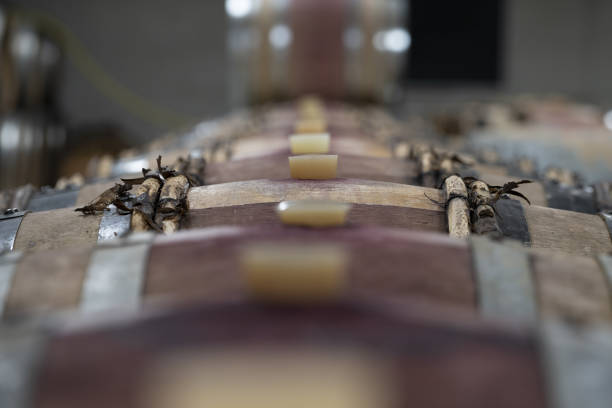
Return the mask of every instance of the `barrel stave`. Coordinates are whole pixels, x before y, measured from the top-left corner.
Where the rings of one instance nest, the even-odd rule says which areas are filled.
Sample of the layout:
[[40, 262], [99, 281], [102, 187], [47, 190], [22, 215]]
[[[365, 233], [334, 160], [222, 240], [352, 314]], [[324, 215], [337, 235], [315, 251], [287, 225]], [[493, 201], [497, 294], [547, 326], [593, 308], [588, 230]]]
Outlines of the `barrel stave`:
[[[231, 160], [239, 160], [249, 158], [253, 158], [275, 154], [284, 154], [288, 156], [290, 153], [290, 148], [288, 136], [293, 130], [287, 130], [286, 132], [270, 133], [259, 135], [256, 134], [248, 137], [237, 140], [231, 144]], [[329, 152], [332, 154], [344, 154], [360, 156], [387, 158], [391, 158], [391, 153], [388, 147], [363, 135], [359, 131], [339, 132], [330, 131], [331, 138]]]
[[[145, 258], [132, 260], [142, 266], [143, 286], [141, 295], [145, 302], [161, 298], [173, 301], [244, 299], [246, 294], [239, 261], [242, 249], [251, 242], [287, 242], [303, 245], [328, 242], [344, 246], [350, 254], [348, 298], [365, 298], [373, 296], [386, 296], [390, 298], [419, 298], [473, 312], [478, 311], [477, 299], [481, 288], [475, 278], [475, 268], [489, 267], [505, 260], [491, 259], [492, 265], [476, 265], [468, 242], [437, 234], [412, 232], [401, 228], [351, 227], [320, 229], [274, 226], [243, 227], [221, 226], [157, 237], [150, 248], [139, 255]], [[591, 258], [555, 254], [548, 251], [528, 251], [519, 247], [519, 253], [532, 259], [529, 274], [536, 292], [541, 317], [563, 317], [600, 322], [611, 322], [612, 306], [604, 273], [597, 261]], [[92, 248], [82, 247], [63, 251], [51, 250], [28, 254], [19, 262], [7, 295], [5, 318], [74, 308], [82, 297], [83, 277], [98, 257], [92, 257]], [[509, 289], [501, 285], [500, 291]], [[94, 251], [105, 250], [102, 246]]]
[[65, 248], [73, 246], [88, 245], [94, 246], [97, 241], [101, 215], [80, 215], [74, 212], [74, 208], [66, 208], [47, 211], [29, 213], [24, 216], [15, 239], [14, 250], [40, 250]]
[[[253, 158], [218, 163], [212, 162], [207, 166], [205, 179], [207, 184], [217, 184], [230, 182], [263, 179], [284, 179], [289, 177], [289, 170], [288, 155], [280, 154], [274, 154]], [[401, 183], [406, 183], [415, 174], [414, 166], [411, 162], [363, 156], [340, 155], [338, 163], [338, 178], [353, 178]]]
[[[254, 180], [217, 184], [191, 188], [187, 199], [189, 208], [181, 228], [191, 228], [229, 223], [233, 225], [258, 224], [273, 224], [276, 219], [272, 207], [282, 200], [325, 199], [355, 204], [355, 208], [349, 217], [351, 224], [367, 225], [396, 226], [419, 230], [441, 231], [445, 223], [444, 203], [442, 191], [403, 184], [354, 179], [334, 179], [323, 181], [291, 180]], [[591, 255], [612, 251], [612, 240], [605, 221], [597, 215], [572, 212], [516, 203], [522, 209], [525, 222], [524, 229], [530, 233], [525, 245], [579, 255]], [[98, 239], [98, 231], [102, 215], [79, 215], [70, 208], [25, 214], [15, 237], [14, 249], [19, 250], [57, 249], [73, 245], [94, 245]], [[508, 216], [498, 207], [498, 217], [502, 226], [508, 223], [520, 222]]]
[[42, 314], [48, 314], [56, 311], [76, 308], [80, 299], [83, 281], [92, 251], [91, 248], [77, 247], [79, 248], [64, 248], [59, 255], [57, 250], [48, 250], [31, 253], [21, 259], [17, 266], [10, 291], [5, 301], [4, 318], [12, 318]]
[[[87, 406], [91, 407], [128, 406], [131, 401], [142, 401], [149, 373], [166, 357], [186, 355], [194, 357], [227, 347], [231, 350], [325, 350], [329, 353], [362, 352], [388, 364], [392, 387], [399, 395], [399, 406], [420, 406], [470, 408], [501, 407], [543, 407], [545, 398], [544, 376], [540, 366], [537, 344], [533, 335], [495, 327], [438, 309], [426, 308], [415, 301], [393, 306], [382, 303], [352, 303], [311, 308], [264, 308], [245, 303], [226, 302], [219, 304], [206, 304], [115, 324], [108, 324], [100, 329], [76, 329], [57, 334], [50, 339], [37, 378], [36, 408]], [[80, 386], [74, 387], [76, 377]]]
[[[442, 303], [462, 306], [473, 310], [475, 296], [472, 282], [470, 257], [465, 244], [437, 236], [418, 237], [401, 230], [374, 228], [344, 228], [321, 231], [298, 228], [210, 228], [208, 233], [221, 232], [215, 239], [203, 239], [201, 235], [186, 236], [182, 239], [160, 240], [150, 255], [148, 276], [144, 292], [153, 297], [164, 296], [217, 300], [235, 296], [243, 291], [239, 261], [240, 250], [251, 241], [294, 242], [303, 245], [325, 242], [344, 245], [350, 254], [349, 268], [350, 278], [348, 298], [353, 294], [386, 294], [392, 296], [413, 296], [434, 299]], [[183, 259], [180, 269], [168, 274], [176, 259]], [[404, 271], [405, 260], [410, 260], [410, 266]], [[448, 267], [447, 259], [453, 259], [452, 269]], [[197, 259], [190, 254], [198, 253]]]
[[73, 206], [76, 207], [82, 207], [88, 204], [95, 199], [105, 191], [111, 188], [115, 185], [115, 181], [101, 181], [84, 185], [80, 189], [78, 194], [77, 199]]
[[[352, 204], [346, 220], [348, 225], [356, 226], [363, 225], [375, 225], [383, 227], [397, 227], [418, 231], [447, 232], [445, 221], [440, 212], [426, 209], [398, 206], [359, 204]], [[242, 226], [265, 225], [273, 226], [280, 224], [276, 212], [277, 202], [270, 203], [259, 203], [235, 205], [197, 209], [191, 209], [182, 224], [183, 229], [193, 229], [224, 225], [237, 225]]]
[[582, 323], [612, 323], [612, 297], [605, 276], [596, 260], [592, 258], [575, 257], [563, 254], [553, 254], [543, 251], [537, 251], [532, 254], [532, 267], [542, 315], [554, 318], [566, 319]]
[[570, 254], [591, 256], [612, 251], [612, 239], [602, 218], [597, 215], [580, 213], [523, 204], [525, 216], [528, 224], [532, 247], [546, 249]]
[[278, 202], [284, 200], [315, 199], [325, 199], [350, 203], [380, 205], [404, 206], [442, 212], [444, 211], [437, 203], [443, 203], [442, 192], [439, 190], [399, 184], [365, 180], [351, 179], [318, 180], [317, 181], [303, 180], [256, 180], [203, 186], [190, 189], [188, 196], [189, 209], [195, 209], [255, 203]]

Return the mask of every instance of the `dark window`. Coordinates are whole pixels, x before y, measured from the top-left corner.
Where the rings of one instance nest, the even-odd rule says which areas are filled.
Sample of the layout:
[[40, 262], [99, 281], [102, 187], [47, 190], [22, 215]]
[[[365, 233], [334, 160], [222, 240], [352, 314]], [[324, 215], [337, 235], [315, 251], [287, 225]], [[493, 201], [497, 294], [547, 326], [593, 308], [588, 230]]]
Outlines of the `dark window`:
[[416, 80], [438, 81], [436, 80], [496, 82], [501, 77], [500, 67], [503, 0], [468, 0], [464, 1], [422, 0], [412, 0], [410, 16], [408, 24], [412, 39], [410, 58], [406, 73], [408, 78]]

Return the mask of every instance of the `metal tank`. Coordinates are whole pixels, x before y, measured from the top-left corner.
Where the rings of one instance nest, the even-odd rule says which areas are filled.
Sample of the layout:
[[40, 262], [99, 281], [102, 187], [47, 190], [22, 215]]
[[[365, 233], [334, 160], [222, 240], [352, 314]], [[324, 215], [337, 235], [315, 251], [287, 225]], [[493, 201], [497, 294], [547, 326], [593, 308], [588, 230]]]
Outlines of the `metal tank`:
[[230, 89], [233, 101], [238, 104], [278, 99], [313, 93], [329, 98], [337, 98], [374, 101], [383, 101], [390, 98], [400, 71], [405, 63], [411, 40], [410, 34], [405, 27], [408, 11], [408, 1], [395, 0], [226, 0], [226, 9], [230, 24], [228, 44], [232, 65]]

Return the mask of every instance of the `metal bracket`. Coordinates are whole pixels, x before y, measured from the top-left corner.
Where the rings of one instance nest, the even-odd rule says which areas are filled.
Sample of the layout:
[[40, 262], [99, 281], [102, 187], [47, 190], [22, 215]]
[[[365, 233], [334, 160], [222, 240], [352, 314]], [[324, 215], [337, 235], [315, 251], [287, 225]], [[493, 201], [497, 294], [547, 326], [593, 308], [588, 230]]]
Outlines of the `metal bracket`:
[[0, 317], [3, 315], [6, 299], [12, 285], [14, 274], [15, 274], [17, 265], [22, 256], [21, 251], [16, 251], [0, 256]]
[[521, 324], [536, 325], [538, 317], [537, 306], [535, 298], [535, 292], [531, 276], [528, 253], [519, 246], [513, 247], [508, 241], [504, 244], [497, 244], [486, 238], [473, 236], [471, 240], [473, 262], [475, 270], [479, 296], [479, 305], [481, 313], [484, 317], [498, 319]]
[[0, 332], [0, 407], [7, 408], [25, 408], [31, 406], [33, 394], [32, 387], [44, 353], [47, 338], [47, 334], [42, 330], [30, 329], [13, 329], [3, 328]]
[[610, 237], [611, 241], [612, 239], [612, 210], [607, 210], [609, 211], [604, 211], [599, 213], [599, 214], [604, 221], [608, 229], [608, 230]]
[[34, 194], [30, 200], [27, 209], [33, 212], [47, 211], [50, 210], [71, 207], [75, 205], [78, 197], [79, 192], [79, 188], [73, 188], [60, 191], [39, 192]]
[[101, 242], [118, 238], [125, 236], [130, 230], [131, 214], [127, 214], [123, 215], [118, 213], [117, 208], [111, 204], [104, 212], [100, 221], [98, 232], [98, 242]]
[[601, 267], [605, 276], [608, 286], [610, 295], [612, 296], [612, 256], [603, 254], [598, 255], [598, 260]]
[[104, 242], [97, 246], [92, 254], [83, 285], [81, 301], [81, 310], [85, 312], [91, 312], [107, 310], [118, 308], [136, 309], [140, 303], [140, 297], [148, 260], [149, 249], [155, 234], [151, 233], [136, 233], [124, 238]]
[[543, 325], [540, 335], [544, 358], [544, 366], [547, 379], [551, 405], [556, 408], [609, 408], [612, 400], [612, 332], [608, 327], [598, 326], [588, 326], [580, 327], [557, 321], [550, 321]]
[[30, 211], [19, 211], [15, 209], [6, 210], [4, 214], [0, 215], [0, 253], [13, 250], [15, 239], [23, 217]]
[[512, 199], [501, 199], [496, 202], [494, 206], [496, 211], [496, 218], [503, 235], [508, 238], [514, 239], [521, 242], [524, 246], [530, 246], [531, 240], [529, 229], [522, 204], [518, 200]]

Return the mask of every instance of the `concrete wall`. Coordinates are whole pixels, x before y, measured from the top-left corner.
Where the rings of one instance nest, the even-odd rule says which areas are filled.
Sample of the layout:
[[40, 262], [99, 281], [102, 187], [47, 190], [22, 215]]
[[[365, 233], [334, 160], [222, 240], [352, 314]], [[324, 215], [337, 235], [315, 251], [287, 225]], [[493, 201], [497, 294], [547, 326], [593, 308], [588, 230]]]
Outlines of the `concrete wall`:
[[[204, 118], [221, 114], [229, 108], [227, 89], [228, 74], [225, 47], [226, 24], [223, 0], [86, 0], [21, 0], [20, 4], [39, 9], [58, 18], [82, 41], [104, 69], [116, 79], [150, 102], [186, 116]], [[451, 96], [460, 101], [475, 95], [479, 98], [494, 97], [503, 92], [562, 92], [612, 108], [612, 2], [608, 0], [506, 0], [505, 51], [504, 63], [505, 81], [496, 89], [418, 90], [409, 101], [416, 105], [424, 101], [434, 104]], [[138, 140], [145, 140], [159, 135], [166, 127], [146, 118], [135, 116], [115, 101], [104, 96], [69, 63], [65, 67], [61, 106], [71, 124], [106, 120], [117, 122]]]
[[[60, 20], [83, 44], [104, 70], [116, 80], [150, 103], [183, 116], [202, 119], [222, 114], [228, 110], [225, 40], [226, 22], [223, 0], [53, 0], [20, 0], [20, 5], [39, 10]], [[134, 114], [119, 102], [104, 95], [68, 60], [65, 65], [60, 100], [61, 109], [71, 124], [110, 121], [118, 123], [136, 140], [142, 141], [159, 135], [169, 127], [158, 123], [159, 119], [148, 114], [143, 117]]]
[[586, 100], [612, 107], [612, 23], [612, 3], [608, 0], [506, 0], [507, 14], [505, 72], [506, 76], [505, 89], [512, 91], [543, 92], [565, 92]]

